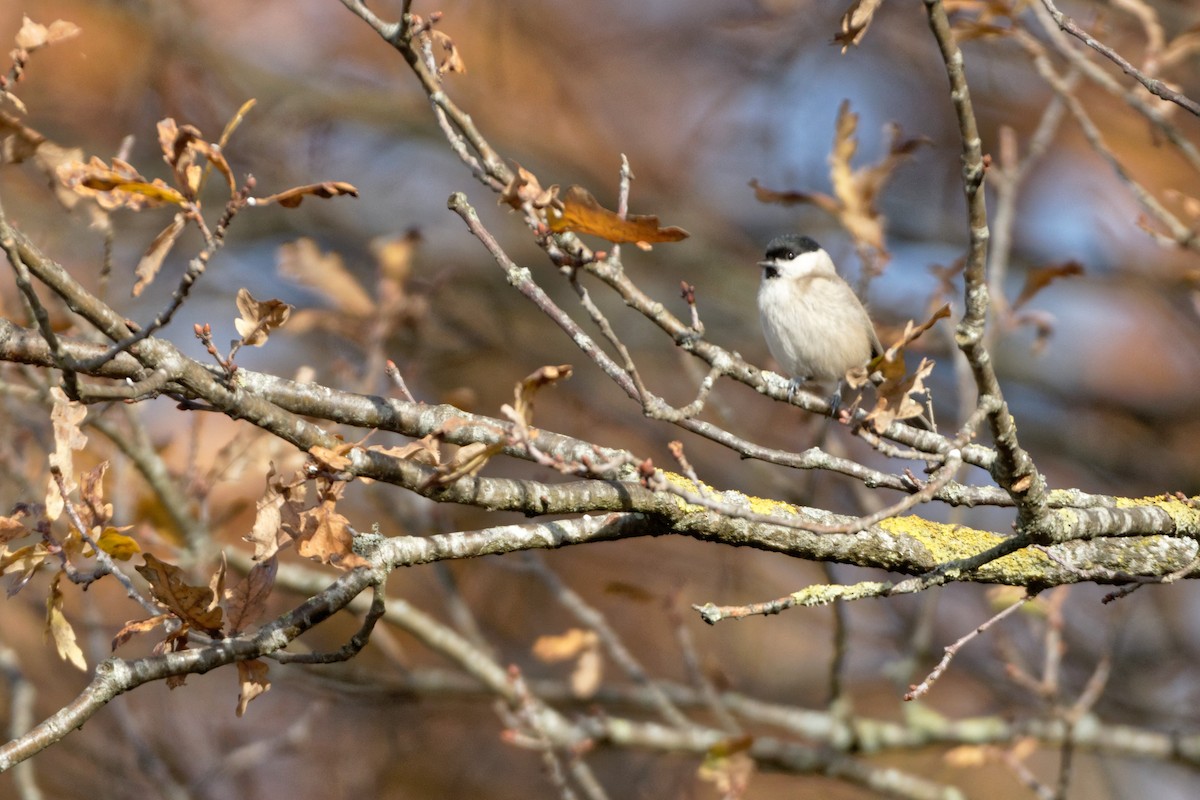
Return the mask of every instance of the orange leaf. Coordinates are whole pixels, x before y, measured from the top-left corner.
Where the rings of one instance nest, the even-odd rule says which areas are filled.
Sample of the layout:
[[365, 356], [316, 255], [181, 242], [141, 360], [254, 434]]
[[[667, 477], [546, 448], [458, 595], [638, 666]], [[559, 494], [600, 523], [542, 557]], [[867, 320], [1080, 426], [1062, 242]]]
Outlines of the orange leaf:
[[147, 580], [154, 597], [190, 626], [213, 636], [219, 635], [222, 627], [222, 610], [214, 605], [215, 596], [213, 590], [206, 586], [196, 586], [186, 583], [186, 575], [182, 569], [174, 565], [161, 561], [147, 552], [143, 557], [146, 564], [134, 568]]
[[342, 195], [358, 196], [358, 190], [349, 183], [333, 181], [329, 181], [320, 183], [297, 187], [263, 198], [252, 198], [248, 201], [250, 205], [261, 206], [276, 203], [287, 208], [294, 208], [301, 204], [305, 196], [310, 195], [321, 198], [330, 198]]
[[548, 224], [554, 232], [569, 231], [597, 236], [614, 243], [632, 242], [645, 249], [649, 249], [649, 243], [681, 241], [690, 234], [678, 227], [659, 227], [658, 217], [651, 215], [629, 215], [624, 219], [604, 207], [583, 187], [571, 186], [563, 194], [559, 204], [548, 206], [547, 211]]

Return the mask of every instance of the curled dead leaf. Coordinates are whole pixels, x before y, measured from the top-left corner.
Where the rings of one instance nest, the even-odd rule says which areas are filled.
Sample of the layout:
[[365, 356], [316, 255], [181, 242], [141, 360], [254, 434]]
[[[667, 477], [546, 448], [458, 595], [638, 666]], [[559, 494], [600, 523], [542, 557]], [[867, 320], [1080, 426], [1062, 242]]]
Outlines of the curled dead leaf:
[[352, 465], [352, 460], [346, 455], [355, 445], [351, 443], [347, 443], [334, 449], [317, 445], [310, 448], [307, 452], [321, 469], [334, 472], [342, 472]]
[[249, 198], [248, 204], [254, 206], [261, 206], [277, 203], [286, 208], [294, 208], [299, 206], [305, 197], [310, 196], [321, 198], [330, 198], [345, 195], [357, 197], [359, 193], [355, 187], [348, 183], [337, 181], [327, 181], [319, 183], [296, 187], [262, 198]]
[[440, 30], [432, 30], [430, 33], [431, 39], [445, 51], [446, 55], [437, 66], [437, 71], [440, 76], [450, 72], [465, 74], [466, 70], [465, 64], [458, 49], [449, 36]]
[[868, 411], [865, 418], [877, 432], [881, 433], [897, 420], [913, 419], [923, 416], [924, 405], [913, 397], [928, 392], [923, 382], [931, 373], [935, 362], [923, 358], [916, 371], [907, 377], [902, 374], [902, 363], [900, 376], [884, 374], [884, 380], [877, 388], [877, 399], [875, 407]]
[[226, 593], [226, 617], [230, 637], [239, 634], [262, 616], [266, 608], [266, 602], [272, 592], [277, 571], [278, 557], [274, 555], [269, 558], [256, 563], [238, 585]]
[[164, 613], [146, 619], [129, 621], [120, 629], [111, 642], [111, 650], [113, 651], [136, 635], [145, 633], [175, 617], [173, 615]]
[[510, 206], [518, 210], [527, 204], [535, 209], [544, 209], [558, 203], [557, 196], [559, 187], [553, 184], [548, 188], [543, 188], [535, 175], [516, 162], [512, 162], [514, 168], [512, 178], [500, 195], [499, 202]]
[[835, 35], [834, 42], [841, 45], [843, 54], [850, 46], [859, 44], [872, 21], [875, 13], [882, 4], [882, 0], [855, 0], [841, 17], [839, 33]]
[[267, 663], [259, 659], [236, 661], [239, 679], [239, 695], [236, 714], [239, 718], [244, 714], [250, 702], [270, 689], [271, 685], [267, 677], [269, 668]]
[[514, 408], [527, 425], [532, 423], [533, 402], [535, 394], [543, 387], [571, 377], [573, 370], [572, 365], [564, 364], [555, 366], [544, 366], [527, 376], [516, 385]]
[[[59, 469], [68, 494], [77, 488], [72, 452], [84, 448], [88, 439], [79, 428], [87, 413], [87, 408], [82, 403], [68, 400], [61, 387], [53, 387], [50, 391], [53, 404], [51, 412], [55, 449], [49, 456], [50, 466]], [[60, 516], [65, 506], [65, 500], [55, 478], [50, 475], [45, 501], [47, 517], [53, 521]]]
[[157, 275], [166, 257], [185, 228], [186, 218], [183, 213], [177, 213], [170, 224], [156, 236], [143, 255], [136, 268], [135, 273], [137, 280], [132, 290], [132, 295], [137, 298], [145, 288]]
[[436, 486], [448, 485], [461, 478], [478, 474], [491, 458], [503, 450], [503, 444], [488, 444], [476, 442], [458, 448], [449, 461], [440, 465], [435, 472], [419, 488], [423, 490]]
[[679, 227], [660, 227], [658, 217], [651, 215], [628, 215], [623, 219], [616, 213], [603, 207], [586, 189], [580, 186], [570, 186], [562, 194], [559, 203], [547, 206], [547, 218], [549, 226], [553, 232], [570, 231], [576, 233], [594, 235], [614, 243], [632, 242], [643, 249], [648, 249], [651, 243], [680, 241], [690, 235]]
[[324, 500], [314, 507], [300, 513], [300, 524], [296, 532], [297, 552], [302, 556], [346, 569], [351, 569], [368, 563], [353, 551], [353, 533], [349, 520], [336, 509], [337, 497], [328, 493]]
[[283, 325], [291, 314], [292, 306], [277, 299], [258, 301], [244, 287], [238, 290], [236, 302], [241, 318], [235, 320], [235, 326], [242, 339], [243, 344], [251, 346], [260, 346], [265, 344], [271, 331]]
[[189, 626], [212, 636], [220, 635], [222, 624], [222, 609], [213, 605], [217, 597], [209, 586], [197, 586], [187, 583], [187, 575], [181, 568], [161, 560], [146, 552], [143, 556], [145, 564], [134, 568], [147, 580], [154, 597]]
[[51, 583], [50, 593], [47, 599], [47, 615], [45, 632], [54, 642], [58, 655], [73, 666], [82, 671], [87, 671], [88, 666], [82, 650], [76, 640], [75, 632], [63, 612], [63, 595], [60, 588], [60, 582], [65, 573], [61, 569], [55, 575]]

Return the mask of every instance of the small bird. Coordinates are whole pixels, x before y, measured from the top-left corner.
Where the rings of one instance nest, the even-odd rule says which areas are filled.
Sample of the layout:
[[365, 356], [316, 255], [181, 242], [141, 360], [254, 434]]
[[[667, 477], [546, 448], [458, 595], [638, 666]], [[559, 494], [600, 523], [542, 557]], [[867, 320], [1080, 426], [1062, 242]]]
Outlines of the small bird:
[[867, 311], [853, 290], [838, 274], [831, 258], [811, 237], [788, 234], [772, 239], [761, 262], [762, 276], [757, 299], [761, 325], [770, 353], [793, 380], [792, 392], [805, 380], [827, 391], [835, 384], [831, 405], [836, 410], [840, 396], [840, 385], [849, 369], [865, 366], [883, 350]]

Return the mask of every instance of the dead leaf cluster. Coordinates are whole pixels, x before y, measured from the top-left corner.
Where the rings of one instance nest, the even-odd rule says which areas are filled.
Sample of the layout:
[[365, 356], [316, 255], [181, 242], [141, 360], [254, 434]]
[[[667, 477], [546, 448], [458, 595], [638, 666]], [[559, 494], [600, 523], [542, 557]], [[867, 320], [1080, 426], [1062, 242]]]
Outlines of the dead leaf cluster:
[[893, 123], [885, 128], [888, 142], [887, 153], [877, 162], [857, 168], [851, 166], [858, 147], [856, 135], [858, 115], [852, 112], [848, 100], [842, 102], [837, 116], [834, 145], [829, 158], [833, 195], [816, 192], [782, 191], [765, 188], [756, 179], [749, 182], [760, 202], [787, 205], [806, 204], [815, 206], [834, 217], [851, 236], [860, 250], [873, 254], [876, 271], [888, 257], [885, 238], [887, 220], [877, 206], [882, 190], [898, 166], [929, 140], [924, 137], [905, 138], [900, 127]]

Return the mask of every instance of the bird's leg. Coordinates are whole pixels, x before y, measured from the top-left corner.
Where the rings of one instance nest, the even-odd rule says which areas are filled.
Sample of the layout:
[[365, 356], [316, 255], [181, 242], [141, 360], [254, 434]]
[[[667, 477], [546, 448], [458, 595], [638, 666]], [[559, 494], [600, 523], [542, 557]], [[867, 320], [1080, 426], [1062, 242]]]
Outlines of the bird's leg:
[[834, 392], [830, 397], [828, 401], [830, 407], [829, 416], [836, 419], [842, 402], [842, 393], [843, 387], [842, 382], [838, 382]]

